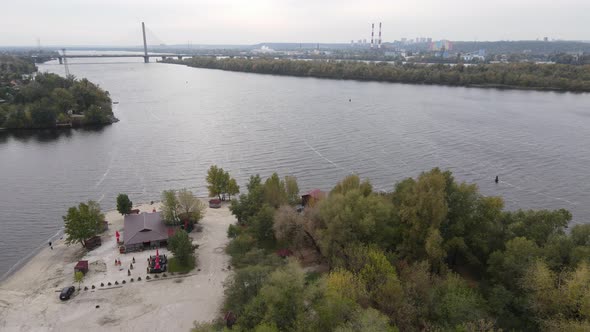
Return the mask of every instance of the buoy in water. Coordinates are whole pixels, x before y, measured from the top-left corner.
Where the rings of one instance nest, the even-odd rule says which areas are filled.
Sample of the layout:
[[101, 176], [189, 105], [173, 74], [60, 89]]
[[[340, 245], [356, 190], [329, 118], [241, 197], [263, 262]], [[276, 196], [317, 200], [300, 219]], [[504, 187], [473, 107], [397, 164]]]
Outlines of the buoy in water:
[[495, 183], [498, 183], [499, 182], [499, 178], [497, 175], [495, 178]]

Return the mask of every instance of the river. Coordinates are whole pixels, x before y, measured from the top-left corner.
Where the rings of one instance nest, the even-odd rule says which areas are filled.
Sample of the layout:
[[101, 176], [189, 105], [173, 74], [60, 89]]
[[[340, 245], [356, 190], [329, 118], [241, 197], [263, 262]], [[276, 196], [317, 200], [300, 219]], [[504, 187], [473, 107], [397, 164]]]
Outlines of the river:
[[[6, 275], [60, 232], [67, 208], [89, 199], [99, 201], [104, 210], [114, 208], [117, 193], [127, 193], [134, 202], [158, 201], [161, 190], [187, 188], [201, 195], [206, 195], [205, 175], [209, 165], [216, 164], [231, 172], [243, 189], [249, 176], [258, 173], [265, 177], [276, 171], [281, 175], [296, 175], [302, 191], [317, 188], [328, 190], [340, 179], [353, 172], [371, 180], [377, 190], [392, 190], [395, 182], [435, 167], [452, 170], [458, 180], [476, 183], [485, 195], [502, 195], [508, 209], [566, 208], [573, 212], [575, 224], [590, 221], [590, 184], [588, 172], [590, 163], [590, 95], [584, 94], [428, 86], [286, 77], [229, 72], [131, 60], [81, 59], [70, 61], [70, 72], [79, 78], [86, 77], [109, 91], [116, 104], [114, 110], [120, 122], [99, 130], [77, 130], [0, 135], [0, 185], [0, 276]], [[40, 70], [64, 74], [64, 67], [52, 62], [40, 66]], [[496, 175], [500, 177], [499, 185], [493, 181]]]

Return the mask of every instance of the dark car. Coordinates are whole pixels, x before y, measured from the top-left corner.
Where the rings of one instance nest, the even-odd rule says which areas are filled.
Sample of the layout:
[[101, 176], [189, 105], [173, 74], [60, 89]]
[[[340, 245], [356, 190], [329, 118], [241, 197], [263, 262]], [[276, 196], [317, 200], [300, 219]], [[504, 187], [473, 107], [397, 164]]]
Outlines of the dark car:
[[70, 299], [71, 295], [75, 292], [75, 288], [74, 286], [71, 286], [63, 288], [60, 294], [60, 300], [64, 301]]

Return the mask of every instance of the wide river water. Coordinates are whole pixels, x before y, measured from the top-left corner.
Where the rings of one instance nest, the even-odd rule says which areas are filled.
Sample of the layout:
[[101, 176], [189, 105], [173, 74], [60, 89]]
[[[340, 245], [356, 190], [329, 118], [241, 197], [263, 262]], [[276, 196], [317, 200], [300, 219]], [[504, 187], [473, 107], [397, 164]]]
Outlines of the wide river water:
[[[162, 190], [188, 188], [201, 195], [206, 195], [205, 173], [210, 165], [216, 164], [229, 171], [243, 187], [249, 176], [258, 173], [265, 177], [276, 171], [281, 175], [296, 175], [302, 191], [317, 188], [328, 190], [344, 176], [354, 173], [371, 180], [377, 190], [392, 190], [396, 182], [435, 167], [452, 170], [458, 180], [476, 183], [485, 195], [502, 195], [508, 209], [566, 208], [573, 212], [575, 223], [590, 222], [590, 95], [584, 94], [427, 86], [300, 78], [228, 72], [156, 63], [145, 64], [134, 60], [123, 62], [87, 59], [71, 61], [70, 70], [77, 78], [86, 77], [109, 91], [116, 104], [114, 110], [120, 122], [100, 130], [80, 130], [0, 135], [0, 278], [12, 271], [52, 238], [59, 237], [66, 208], [90, 199], [98, 201], [105, 210], [114, 208], [117, 193], [127, 193], [134, 202], [158, 200]], [[40, 66], [40, 70], [63, 74], [64, 67], [52, 62]], [[496, 175], [500, 177], [499, 185], [493, 181]]]

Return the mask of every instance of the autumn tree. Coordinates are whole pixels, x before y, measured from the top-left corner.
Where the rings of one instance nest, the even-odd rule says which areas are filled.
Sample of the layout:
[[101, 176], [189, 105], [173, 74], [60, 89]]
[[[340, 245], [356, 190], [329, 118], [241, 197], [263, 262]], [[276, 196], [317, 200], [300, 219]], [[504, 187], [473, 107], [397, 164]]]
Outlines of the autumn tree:
[[185, 189], [183, 189], [177, 192], [178, 211], [178, 215], [181, 220], [188, 220], [192, 224], [196, 223], [203, 218], [204, 212], [206, 208], [206, 205], [192, 193], [192, 191]]
[[337, 184], [332, 190], [329, 194], [345, 194], [352, 190], [358, 190], [363, 196], [367, 196], [372, 193], [372, 186], [368, 180], [361, 182], [360, 177], [355, 174], [346, 177]]

